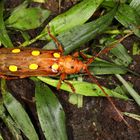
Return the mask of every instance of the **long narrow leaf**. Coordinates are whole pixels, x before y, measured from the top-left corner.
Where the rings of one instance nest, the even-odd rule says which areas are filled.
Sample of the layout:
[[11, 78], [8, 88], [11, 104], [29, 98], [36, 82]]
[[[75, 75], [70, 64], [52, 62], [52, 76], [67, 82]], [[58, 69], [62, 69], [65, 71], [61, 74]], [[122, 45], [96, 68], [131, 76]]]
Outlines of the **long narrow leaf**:
[[96, 58], [92, 64], [90, 64], [89, 69], [91, 73], [92, 71], [94, 75], [98, 75], [111, 74], [125, 74], [127, 72], [127, 68], [125, 66], [121, 66], [110, 62], [104, 61], [106, 60], [98, 59]]
[[12, 134], [12, 138], [15, 139], [22, 140], [21, 131], [20, 130], [12, 118], [8, 115], [6, 115], [6, 110], [2, 104], [0, 106], [0, 111], [1, 109], [0, 113], [0, 117], [3, 121], [11, 133]]
[[121, 24], [127, 28], [130, 28], [135, 34], [136, 35], [139, 37], [140, 37], [140, 31], [139, 27], [140, 23], [140, 16], [136, 13], [134, 9], [128, 5], [124, 4], [121, 4], [118, 9], [117, 13], [116, 14], [116, 18]]
[[127, 69], [123, 67], [117, 66], [113, 65], [115, 66], [98, 66], [94, 67], [94, 66], [89, 68], [89, 70], [95, 74], [96, 75], [112, 74], [125, 74], [127, 71]]
[[120, 81], [121, 82], [122, 82], [124, 86], [129, 93], [134, 99], [139, 106], [140, 106], [140, 95], [138, 95], [138, 93], [127, 83], [128, 82], [124, 80], [123, 77], [122, 77], [118, 74], [116, 74], [116, 76]]
[[132, 59], [129, 55], [126, 49], [123, 45], [119, 43], [120, 44], [116, 44], [118, 45], [110, 51], [116, 58], [112, 58], [112, 61], [119, 65], [121, 65], [127, 67], [132, 61]]
[[[96, 84], [86, 82], [74, 81], [68, 81], [72, 84], [76, 91], [76, 94], [80, 94], [86, 96], [93, 96], [97, 97], [98, 96], [105, 96], [105, 95], [101, 90]], [[110, 96], [118, 98], [127, 100], [128, 98], [129, 97], [125, 96], [113, 91], [106, 88], [104, 88], [105, 92]], [[59, 80], [55, 80], [47, 77], [39, 77], [37, 78], [44, 82], [52, 86], [57, 87], [58, 81]], [[64, 82], [61, 86], [61, 90], [62, 89], [66, 91], [72, 92], [72, 90], [70, 86], [65, 83]]]
[[138, 121], [140, 122], [140, 115], [139, 115], [132, 113], [127, 112], [123, 112], [123, 114]]
[[[94, 38], [95, 36], [102, 32], [109, 26], [112, 21], [112, 20], [114, 17], [116, 10], [116, 8], [115, 7], [112, 11], [102, 17], [101, 17], [95, 21], [87, 23], [83, 25], [75, 27], [68, 31], [61, 34], [57, 37], [59, 41], [60, 41], [63, 46], [65, 50], [65, 54], [67, 54], [71, 52], [73, 50], [77, 48], [83, 44]], [[45, 49], [54, 49], [55, 47], [55, 45], [53, 41], [51, 41], [51, 42], [47, 44], [44, 48]]]
[[132, 0], [130, 4], [131, 7], [137, 11], [137, 15], [138, 13], [140, 17], [140, 0]]
[[3, 105], [3, 100], [1, 100], [0, 103], [0, 117], [3, 121], [9, 130], [11, 132], [12, 136], [13, 139], [22, 140], [21, 131], [20, 130], [14, 121], [8, 113], [7, 115], [7, 112], [4, 106]]
[[20, 103], [8, 92], [6, 88], [5, 82], [3, 79], [1, 83], [2, 86], [1, 86], [3, 98], [3, 101], [5, 106], [12, 118], [16, 123], [21, 130], [28, 139], [33, 140], [38, 140], [38, 137], [36, 132], [29, 118], [29, 117], [25, 111]]
[[35, 95], [37, 110], [38, 117], [44, 134], [47, 140], [67, 140], [66, 130], [65, 125], [65, 115], [61, 105], [58, 100], [53, 93], [49, 88], [48, 86], [38, 80], [35, 80], [36, 87], [35, 88]]
[[[84, 0], [78, 4], [74, 6], [66, 12], [62, 14], [61, 14], [56, 17], [51, 21], [50, 20], [49, 25], [51, 29], [51, 32], [52, 30], [54, 35], [55, 33], [55, 35], [59, 33], [63, 32], [71, 28], [72, 28], [77, 25], [80, 25], [86, 22], [92, 15], [99, 6], [103, 1], [103, 0]], [[44, 34], [44, 32], [48, 32], [47, 29], [47, 28], [46, 26], [42, 33]]]

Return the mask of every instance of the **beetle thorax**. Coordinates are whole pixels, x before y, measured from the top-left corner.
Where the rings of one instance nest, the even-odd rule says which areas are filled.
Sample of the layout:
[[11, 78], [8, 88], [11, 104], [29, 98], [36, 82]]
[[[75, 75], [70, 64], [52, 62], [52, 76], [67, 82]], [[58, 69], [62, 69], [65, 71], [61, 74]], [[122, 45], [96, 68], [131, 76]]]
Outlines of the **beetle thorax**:
[[69, 55], [67, 56], [62, 56], [59, 60], [59, 71], [63, 73], [69, 74], [80, 73], [82, 70], [83, 72], [86, 67], [86, 64], [85, 64], [81, 61], [76, 58], [73, 57]]

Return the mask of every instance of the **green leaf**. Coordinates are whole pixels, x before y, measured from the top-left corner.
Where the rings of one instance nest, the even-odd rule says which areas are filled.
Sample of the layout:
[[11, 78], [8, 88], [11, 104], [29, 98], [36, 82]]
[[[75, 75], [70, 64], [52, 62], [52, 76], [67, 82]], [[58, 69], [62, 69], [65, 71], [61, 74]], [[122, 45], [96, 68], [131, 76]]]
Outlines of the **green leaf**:
[[13, 45], [7, 33], [3, 19], [3, 12], [4, 8], [3, 4], [3, 0], [1, 0], [0, 3], [0, 42], [6, 47], [13, 47]]
[[47, 2], [47, 0], [31, 0], [34, 2], [43, 3]]
[[[118, 92], [124, 95], [129, 95], [125, 87], [124, 86], [124, 85], [119, 86], [121, 85], [117, 85], [115, 89], [113, 90], [116, 92]], [[127, 83], [130, 84], [131, 87], [133, 85], [131, 83]]]
[[119, 80], [121, 83], [122, 81], [122, 83], [126, 89], [136, 102], [140, 107], [140, 95], [130, 86], [128, 82], [123, 79], [123, 77], [122, 77], [118, 74], [116, 74], [116, 76]]
[[140, 17], [140, 0], [132, 0], [130, 4], [131, 7], [137, 11], [137, 15], [138, 13]]
[[4, 140], [3, 136], [2, 136], [0, 132], [0, 140]]
[[[36, 28], [40, 26], [46, 19], [50, 15], [50, 11], [46, 10], [44, 10], [38, 7], [34, 8], [27, 8], [23, 7], [19, 6], [12, 12], [10, 17], [5, 21], [7, 27], [10, 27], [21, 30], [27, 30]], [[22, 8], [18, 8], [20, 7], [21, 7]]]
[[125, 4], [121, 4], [118, 9], [118, 10], [116, 14], [116, 18], [121, 24], [127, 28], [130, 28], [135, 34], [136, 35], [139, 37], [140, 37], [140, 29], [138, 28], [140, 24], [140, 16], [136, 13], [134, 9], [128, 5]]
[[140, 44], [139, 44], [135, 42], [134, 42], [132, 50], [132, 54], [135, 55], [140, 55], [140, 47], [139, 46]]
[[47, 140], [67, 140], [66, 130], [65, 123], [65, 115], [62, 107], [55, 95], [53, 93], [48, 86], [38, 80], [34, 80], [35, 82], [36, 87], [35, 88], [35, 95], [37, 110], [37, 112], [40, 124], [44, 134]]
[[98, 75], [109, 74], [125, 74], [127, 72], [127, 68], [124, 66], [122, 66], [112, 63], [106, 61], [96, 58], [92, 64], [90, 64], [89, 69], [91, 73], [92, 71], [94, 75]]
[[[86, 96], [96, 96], [94, 97], [101, 96], [105, 96], [105, 95], [99, 87], [98, 85], [91, 83], [76, 81], [68, 81], [72, 84], [76, 91], [76, 94], [80, 94]], [[118, 93], [103, 87], [106, 93], [110, 96], [118, 98], [127, 100], [129, 98], [126, 96], [122, 95]], [[47, 77], [37, 77], [37, 78], [46, 83], [52, 86], [57, 87], [58, 81], [59, 80], [55, 80]], [[65, 83], [63, 83], [62, 82], [61, 89], [69, 92], [72, 92], [72, 90], [70, 86]]]
[[12, 135], [12, 139], [13, 139], [17, 140], [15, 139], [22, 140], [21, 132], [17, 125], [16, 124], [11, 117], [6, 111], [5, 107], [4, 107], [1, 99], [0, 108], [0, 117], [3, 121], [11, 133]]
[[[57, 34], [65, 31], [72, 28], [77, 25], [81, 25], [87, 21], [93, 14], [95, 11], [103, 1], [103, 0], [84, 0], [78, 4], [74, 6], [70, 9], [64, 13], [60, 15], [59, 15], [49, 22], [49, 26], [52, 32], [52, 33], [56, 35]], [[43, 35], [44, 33], [45, 31], [47, 34], [48, 30], [47, 32], [47, 28], [46, 26], [42, 33]]]
[[127, 69], [122, 67], [117, 66], [113, 66], [107, 67], [109, 66], [106, 67], [99, 66], [95, 67], [91, 67], [88, 69], [96, 75], [100, 75], [111, 74], [125, 74], [127, 71]]
[[79, 108], [83, 107], [83, 95], [77, 94], [70, 94], [68, 102], [69, 101], [71, 104], [76, 105], [77, 105], [78, 109]]
[[111, 7], [111, 10], [114, 6], [115, 8], [116, 2], [117, 1], [111, 0], [104, 0], [102, 4], [102, 6], [106, 8], [106, 9], [110, 9]]
[[140, 115], [139, 115], [132, 113], [127, 112], [123, 112], [123, 114], [138, 121], [140, 121]]
[[[118, 45], [117, 43], [117, 46], [109, 51], [114, 55], [112, 58], [112, 61], [119, 65], [121, 65], [127, 67], [132, 61], [132, 59], [129, 55], [126, 49], [123, 45], [119, 43]], [[115, 56], [116, 58], [113, 57]]]
[[33, 140], [38, 140], [38, 137], [36, 132], [32, 124], [28, 115], [25, 111], [21, 104], [8, 92], [6, 88], [5, 81], [3, 80], [2, 79], [1, 86], [3, 98], [3, 101], [5, 106], [12, 118], [20, 129], [28, 139]]
[[[65, 50], [65, 54], [67, 54], [74, 50], [75, 49], [79, 47], [83, 44], [94, 38], [94, 37], [102, 32], [109, 26], [112, 21], [113, 18], [116, 11], [116, 9], [115, 7], [112, 11], [105, 15], [92, 22], [90, 22], [80, 26], [77, 26], [68, 31], [61, 34], [57, 37], [58, 39], [61, 43]], [[55, 44], [52, 40], [51, 42], [47, 44], [44, 48], [45, 49], [56, 49]]]

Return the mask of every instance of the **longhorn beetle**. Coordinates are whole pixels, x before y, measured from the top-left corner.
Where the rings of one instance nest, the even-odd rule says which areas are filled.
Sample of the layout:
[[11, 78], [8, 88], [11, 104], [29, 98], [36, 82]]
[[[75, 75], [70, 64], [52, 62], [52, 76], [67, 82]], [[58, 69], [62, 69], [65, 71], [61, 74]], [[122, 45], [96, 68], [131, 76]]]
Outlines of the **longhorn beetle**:
[[[53, 50], [45, 50], [34, 48], [1, 48], [0, 51], [0, 77], [3, 78], [7, 79], [22, 78], [33, 76], [56, 76], [60, 75], [60, 79], [57, 86], [57, 89], [60, 89], [62, 81], [66, 82], [71, 88], [74, 93], [76, 91], [75, 90], [73, 86], [70, 82], [63, 81], [65, 80], [67, 75], [79, 73], [87, 73], [94, 83], [96, 83], [112, 105], [113, 107], [116, 111], [121, 119], [129, 126], [128, 124], [119, 110], [118, 110], [109, 96], [102, 87], [96, 79], [90, 72], [87, 67], [94, 61], [94, 59], [102, 53], [106, 53], [107, 52], [116, 46], [116, 44], [108, 48], [103, 50], [95, 56], [86, 60], [86, 62], [83, 62], [77, 58], [76, 52], [73, 56], [69, 55], [63, 55], [63, 49], [61, 45], [57, 39], [50, 32], [49, 26], [48, 29], [48, 33], [49, 35], [53, 40], [58, 48], [59, 49]], [[127, 35], [120, 39], [117, 43], [122, 41], [125, 38], [131, 34], [127, 34]], [[82, 52], [80, 56], [86, 57]]]

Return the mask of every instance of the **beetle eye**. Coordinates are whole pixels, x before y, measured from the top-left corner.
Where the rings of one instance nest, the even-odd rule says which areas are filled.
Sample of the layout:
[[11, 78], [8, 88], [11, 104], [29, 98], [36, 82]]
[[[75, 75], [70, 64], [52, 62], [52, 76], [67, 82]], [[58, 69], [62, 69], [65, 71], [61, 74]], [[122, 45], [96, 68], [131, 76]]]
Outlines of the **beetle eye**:
[[73, 67], [75, 66], [71, 66], [71, 69], [75, 68]]

